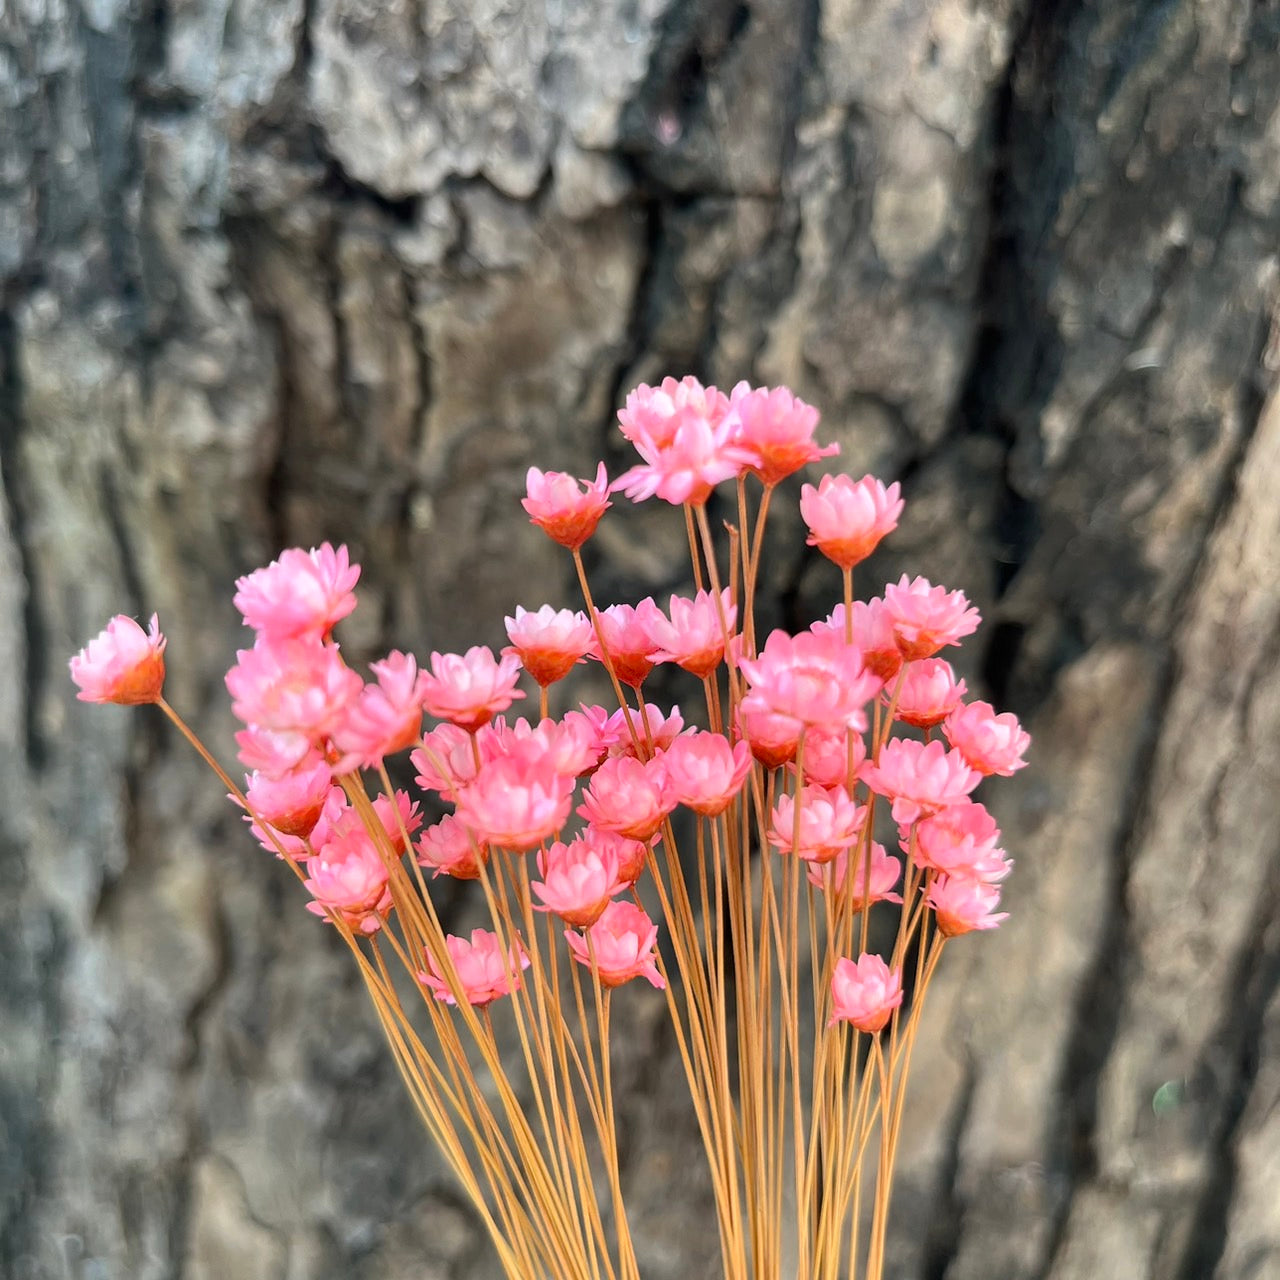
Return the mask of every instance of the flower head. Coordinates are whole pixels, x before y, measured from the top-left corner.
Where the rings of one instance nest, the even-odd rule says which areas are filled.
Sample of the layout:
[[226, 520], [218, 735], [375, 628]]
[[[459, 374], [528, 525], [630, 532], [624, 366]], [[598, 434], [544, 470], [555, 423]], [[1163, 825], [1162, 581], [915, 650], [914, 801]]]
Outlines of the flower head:
[[[983, 805], [966, 799], [950, 805], [918, 823], [915, 828], [915, 858], [921, 866], [945, 874], [989, 881], [1003, 879], [1010, 867], [998, 845], [1000, 832], [992, 816]], [[910, 830], [903, 832], [903, 849], [910, 848]]]
[[435, 877], [447, 874], [457, 879], [468, 880], [479, 878], [482, 865], [488, 862], [490, 852], [488, 847], [454, 815], [446, 815], [436, 823], [424, 829], [414, 847], [418, 864], [433, 871]]
[[[964, 679], [957, 679], [951, 665], [940, 658], [929, 658], [907, 663], [902, 674], [901, 684], [898, 688], [895, 715], [897, 719], [920, 729], [932, 728], [942, 722], [959, 704], [966, 690]], [[889, 694], [886, 689], [881, 695], [887, 702]]]
[[879, 1032], [888, 1022], [893, 1011], [902, 1004], [903, 996], [900, 970], [893, 970], [877, 955], [865, 953], [855, 962], [842, 956], [837, 962], [832, 977], [832, 1012], [828, 1025], [843, 1021], [850, 1022], [857, 1030], [869, 1033]]
[[899, 824], [908, 825], [965, 799], [981, 780], [981, 775], [970, 768], [957, 751], [948, 751], [936, 740], [926, 744], [911, 740], [893, 738], [886, 742], [876, 762], [864, 764], [860, 774], [874, 792], [891, 797], [893, 818]]
[[839, 453], [839, 444], [818, 447], [812, 438], [819, 419], [818, 410], [795, 397], [786, 387], [749, 389], [744, 385], [734, 390], [731, 400], [730, 419], [734, 426], [737, 443], [745, 450], [748, 467], [759, 475], [765, 485], [774, 485], [808, 463]]
[[615, 604], [597, 612], [596, 618], [602, 652], [601, 658], [613, 671], [619, 681], [632, 687], [638, 689], [655, 665], [653, 654], [657, 646], [647, 624], [647, 610], [643, 605], [639, 608], [624, 604]]
[[979, 701], [958, 706], [951, 711], [943, 726], [943, 731], [951, 745], [958, 750], [970, 765], [984, 775], [997, 774], [1009, 777], [1027, 763], [1023, 757], [1030, 744], [1030, 736], [1022, 729], [1016, 716], [1011, 713], [996, 714], [991, 704]]
[[435, 716], [468, 730], [475, 730], [525, 695], [515, 687], [519, 677], [519, 663], [514, 655], [506, 654], [499, 662], [487, 646], [472, 646], [464, 655], [433, 652], [431, 656], [431, 673], [422, 673], [420, 688], [426, 710]]
[[445, 943], [460, 990], [456, 988], [430, 955], [426, 954], [427, 969], [419, 973], [419, 980], [432, 991], [436, 999], [451, 1005], [456, 1004], [458, 992], [472, 1006], [483, 1007], [500, 997], [508, 995], [521, 986], [520, 971], [529, 967], [531, 959], [517, 940], [505, 953], [497, 935], [487, 929], [473, 929], [468, 939], [448, 934]]
[[681, 424], [690, 421], [700, 421], [717, 428], [724, 420], [730, 408], [730, 399], [714, 387], [705, 387], [694, 377], [688, 376], [679, 381], [668, 376], [657, 388], [642, 384], [628, 395], [625, 406], [618, 414], [621, 430], [626, 439], [641, 449], [657, 450], [670, 447]]
[[566, 923], [576, 928], [585, 928], [593, 925], [607, 907], [611, 898], [626, 887], [627, 882], [621, 877], [617, 850], [611, 846], [580, 836], [568, 844], [553, 841], [538, 858], [542, 880], [532, 882], [531, 889], [543, 905], [535, 909], [554, 912]]
[[[902, 896], [894, 891], [902, 871], [901, 860], [888, 855], [883, 845], [873, 841], [870, 845], [869, 875], [865, 855], [861, 847], [843, 850], [828, 863], [808, 862], [807, 877], [814, 886], [841, 896], [849, 894], [856, 914], [878, 901], [902, 904]], [[853, 865], [853, 876], [848, 875], [851, 860]]]
[[292, 771], [275, 778], [257, 771], [248, 777], [245, 795], [252, 815], [282, 834], [298, 837], [308, 837], [319, 820], [333, 785], [331, 768], [318, 752], [314, 752]]
[[662, 758], [644, 762], [626, 755], [608, 758], [594, 774], [578, 811], [579, 815], [594, 826], [635, 840], [646, 841], [654, 835], [676, 804]]
[[657, 927], [640, 907], [628, 901], [610, 902], [585, 935], [566, 929], [565, 936], [574, 957], [581, 964], [591, 968], [593, 959], [601, 983], [608, 988], [616, 987], [636, 977], [644, 977], [656, 988], [663, 989], [667, 984], [657, 968], [655, 950]]
[[345, 717], [333, 728], [333, 744], [344, 756], [338, 767], [340, 773], [359, 767], [376, 767], [385, 757], [413, 745], [420, 736], [423, 703], [422, 680], [414, 657], [394, 650], [385, 660], [370, 664], [378, 683], [365, 686], [356, 700], [347, 706]]
[[356, 600], [353, 589], [360, 576], [360, 566], [351, 564], [346, 546], [334, 549], [328, 542], [307, 552], [297, 548], [284, 551], [273, 563], [238, 580], [234, 602], [247, 624], [262, 635], [275, 640], [306, 636], [325, 639], [335, 623], [355, 610]]
[[554, 541], [571, 550], [577, 550], [592, 536], [604, 512], [611, 504], [608, 498], [609, 486], [605, 466], [601, 462], [594, 481], [579, 481], [566, 473], [544, 472], [532, 466], [527, 473], [527, 497], [521, 501], [532, 522], [544, 530]]
[[697, 732], [676, 739], [666, 750], [663, 757], [671, 794], [675, 801], [705, 816], [714, 816], [724, 811], [743, 786], [751, 764], [751, 752], [747, 743], [741, 741], [734, 745], [721, 735], [708, 732]]
[[308, 878], [303, 882], [315, 900], [307, 905], [311, 913], [326, 917], [331, 914], [341, 918], [352, 930], [371, 935], [381, 928], [383, 918], [391, 908], [391, 896], [388, 886], [388, 871], [372, 839], [359, 823], [341, 824], [307, 864]]
[[718, 600], [711, 592], [699, 591], [692, 600], [674, 595], [670, 596], [670, 615], [666, 616], [651, 598], [636, 608], [653, 646], [651, 657], [660, 662], [672, 662], [699, 678], [707, 676], [723, 661], [726, 635], [731, 635], [737, 618], [737, 610], [726, 587]]
[[807, 861], [819, 863], [830, 861], [855, 843], [866, 818], [866, 807], [857, 805], [842, 787], [824, 788], [810, 785], [802, 788], [799, 799], [799, 813], [796, 812], [796, 800], [790, 795], [779, 796], [772, 815], [773, 824], [768, 835], [769, 843], [775, 847], [796, 854]]
[[911, 661], [930, 657], [944, 646], [957, 645], [962, 638], [973, 633], [981, 620], [977, 608], [972, 608], [963, 592], [933, 586], [921, 576], [911, 580], [904, 574], [898, 583], [885, 586], [883, 605], [904, 660]]
[[848, 569], [866, 559], [884, 537], [896, 527], [904, 504], [900, 497], [900, 486], [895, 482], [887, 488], [878, 480], [868, 475], [856, 483], [848, 474], [822, 477], [817, 487], [806, 483], [801, 490], [800, 507], [802, 516], [809, 529], [808, 545], [814, 546], [842, 569]]
[[863, 707], [881, 686], [879, 680], [865, 671], [857, 648], [831, 633], [820, 635], [808, 632], [793, 637], [777, 629], [768, 638], [764, 648], [755, 659], [739, 658], [738, 666], [751, 685], [751, 691], [743, 700], [743, 707], [760, 705], [777, 714], [788, 716], [804, 725], [845, 726], [860, 732], [867, 727]]
[[224, 680], [233, 699], [232, 712], [245, 723], [280, 733], [300, 733], [314, 743], [328, 735], [344, 715], [349, 705], [364, 687], [359, 675], [345, 665], [336, 646], [315, 638], [272, 641], [261, 636], [253, 649], [239, 651], [237, 665], [229, 670]]
[[530, 850], [560, 831], [570, 812], [575, 779], [556, 773], [538, 752], [528, 751], [499, 758], [486, 763], [461, 793], [457, 809], [458, 818], [476, 832], [478, 838], [489, 844], [517, 851]]
[[69, 662], [71, 678], [79, 688], [78, 699], [91, 702], [136, 705], [156, 702], [160, 698], [165, 674], [164, 651], [167, 641], [159, 629], [157, 615], [152, 614], [147, 632], [133, 619], [119, 614], [109, 622], [106, 628]]
[[596, 652], [596, 640], [590, 620], [584, 613], [567, 610], [555, 610], [549, 605], [544, 605], [535, 614], [516, 605], [515, 616], [504, 619], [511, 645], [503, 650], [503, 655], [514, 654], [523, 666], [540, 686], [546, 687], [564, 678], [576, 663]]
[[944, 876], [935, 879], [926, 899], [928, 905], [934, 909], [938, 929], [945, 937], [955, 937], [969, 932], [993, 929], [1007, 918], [1007, 913], [999, 913], [994, 910], [999, 904], [1000, 892], [998, 885], [959, 876]]

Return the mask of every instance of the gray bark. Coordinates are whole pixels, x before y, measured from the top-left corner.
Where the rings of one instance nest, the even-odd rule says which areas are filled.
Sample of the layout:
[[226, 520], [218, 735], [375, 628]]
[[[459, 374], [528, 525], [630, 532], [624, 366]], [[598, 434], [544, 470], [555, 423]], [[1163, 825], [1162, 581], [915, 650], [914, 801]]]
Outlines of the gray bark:
[[[787, 385], [820, 408], [846, 468], [904, 480], [908, 519], [862, 586], [911, 570], [967, 590], [988, 618], [966, 674], [1035, 734], [1033, 765], [992, 796], [1017, 864], [1006, 927], [953, 949], [938, 986], [898, 1182], [891, 1274], [915, 1280], [1259, 1279], [1280, 1274], [1280, 571], [1280, 398], [1276, 398], [1276, 250], [1280, 219], [1280, 13], [1262, 0], [589, 0], [543, 5], [484, 0], [13, 0], [0, 9], [0, 672], [0, 1271], [18, 1278], [486, 1277], [495, 1270], [476, 1226], [416, 1132], [353, 972], [158, 716], [75, 704], [64, 662], [113, 612], [160, 613], [170, 640], [170, 694], [228, 759], [232, 725], [220, 680], [240, 639], [231, 583], [285, 545], [345, 540], [365, 567], [364, 601], [345, 637], [356, 655], [499, 642], [504, 612], [572, 598], [564, 559], [528, 529], [518, 504], [527, 465], [586, 471], [621, 456], [610, 422], [627, 387], [669, 373]], [[645, 1277], [709, 1275], [708, 1201], [687, 1117], [665, 1086], [679, 1068], [658, 1020], [637, 1023], [628, 1159]], [[606, 595], [679, 587], [679, 545], [647, 509], [610, 521], [598, 552]], [[770, 580], [782, 617], [813, 616], [831, 589], [783, 512]]]

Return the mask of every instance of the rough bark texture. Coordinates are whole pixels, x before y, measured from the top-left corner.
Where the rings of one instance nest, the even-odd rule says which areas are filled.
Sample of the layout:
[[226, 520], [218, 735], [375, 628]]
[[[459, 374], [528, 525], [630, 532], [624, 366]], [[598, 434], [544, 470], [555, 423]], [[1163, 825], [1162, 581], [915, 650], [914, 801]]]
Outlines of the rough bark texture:
[[[1035, 762], [995, 799], [1017, 868], [1006, 927], [951, 954], [936, 995], [897, 1192], [891, 1275], [918, 1280], [1269, 1277], [1280, 1275], [1280, 418], [1273, 336], [1280, 215], [1280, 10], [1265, 0], [11, 0], [0, 8], [0, 673], [0, 1271], [19, 1280], [300, 1280], [493, 1276], [483, 1239], [415, 1129], [350, 967], [157, 717], [74, 704], [64, 661], [112, 612], [161, 613], [170, 637], [171, 694], [228, 757], [231, 726], [219, 680], [239, 639], [231, 582], [287, 544], [345, 539], [366, 568], [365, 600], [345, 638], [356, 653], [494, 642], [512, 605], [570, 598], [564, 559], [526, 528], [517, 500], [528, 464], [584, 471], [617, 448], [609, 427], [622, 390], [668, 372], [786, 384], [822, 408], [848, 468], [903, 479], [910, 516], [875, 574], [912, 570], [970, 591], [989, 619], [967, 674], [1036, 734]], [[628, 1163], [646, 1279], [711, 1274], [707, 1196], [660, 1017], [635, 1011]], [[599, 559], [608, 586], [632, 594], [680, 585], [671, 526], [640, 510], [610, 522]], [[791, 521], [769, 573], [783, 616], [809, 617], [832, 589]]]

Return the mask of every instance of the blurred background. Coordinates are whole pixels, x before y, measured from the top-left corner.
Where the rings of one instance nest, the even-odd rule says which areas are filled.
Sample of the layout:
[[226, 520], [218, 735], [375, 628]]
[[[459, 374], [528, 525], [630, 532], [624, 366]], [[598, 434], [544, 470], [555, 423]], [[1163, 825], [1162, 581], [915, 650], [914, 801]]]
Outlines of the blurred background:
[[[365, 568], [361, 608], [342, 631], [356, 657], [502, 642], [502, 614], [575, 599], [567, 560], [520, 511], [525, 469], [625, 465], [613, 418], [629, 387], [668, 374], [789, 386], [821, 409], [842, 469], [904, 483], [905, 523], [858, 582], [868, 594], [905, 569], [968, 592], [987, 620], [960, 662], [973, 690], [1022, 717], [1036, 739], [1030, 767], [990, 795], [1016, 862], [1003, 929], [953, 946], [936, 987], [897, 1184], [890, 1275], [901, 1280], [1259, 1280], [1280, 1275], [1280, 417], [1275, 333], [1280, 207], [1280, 7], [1255, 0], [12, 0], [0, 6], [0, 775], [0, 1273], [15, 1280], [486, 1280], [497, 1273], [480, 1231], [420, 1135], [347, 960], [158, 714], [76, 704], [65, 661], [114, 613], [159, 614], [169, 640], [169, 697], [228, 761], [233, 743], [222, 675], [245, 636], [231, 602], [234, 579], [291, 545], [346, 541]], [[661, 1005], [635, 1000], [622, 1046], [628, 1181], [645, 1280], [714, 1276], [709, 1195]], [[682, 529], [669, 511], [614, 509], [592, 548], [600, 596], [628, 599], [683, 587]], [[781, 500], [767, 572], [776, 620], [800, 625], [830, 608], [839, 578], [806, 550], [792, 503]]]

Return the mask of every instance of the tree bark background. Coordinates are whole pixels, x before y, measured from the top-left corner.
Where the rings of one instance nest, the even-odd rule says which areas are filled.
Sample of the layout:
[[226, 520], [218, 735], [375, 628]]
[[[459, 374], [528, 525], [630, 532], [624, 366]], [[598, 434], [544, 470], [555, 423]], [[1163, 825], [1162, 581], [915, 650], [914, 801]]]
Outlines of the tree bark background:
[[[1265, 0], [7, 0], [0, 4], [0, 673], [0, 1271], [16, 1280], [482, 1278], [496, 1273], [479, 1231], [415, 1129], [353, 973], [274, 863], [250, 845], [212, 783], [154, 715], [76, 705], [65, 661], [113, 612], [160, 613], [170, 640], [170, 694], [229, 759], [232, 728], [220, 679], [240, 638], [232, 581], [288, 545], [345, 540], [365, 567], [363, 604], [344, 634], [356, 656], [499, 642], [504, 612], [572, 598], [563, 557], [528, 528], [518, 504], [527, 465], [586, 471], [622, 457], [610, 423], [628, 387], [670, 373], [788, 385], [820, 408], [846, 468], [904, 481], [907, 521], [862, 584], [910, 570], [967, 590], [987, 617], [965, 674], [1034, 732], [1033, 764], [993, 798], [1017, 863], [1006, 927], [949, 955], [918, 1067], [899, 1185], [890, 1274], [912, 1280], [1270, 1277], [1280, 1274], [1280, 424], [1274, 333], [1280, 198], [1280, 8]], [[628, 1170], [645, 1278], [712, 1275], [708, 1198], [673, 1047], [639, 1004], [629, 1038]], [[680, 587], [680, 551], [661, 512], [613, 511], [598, 547], [602, 579], [626, 598]], [[769, 582], [784, 621], [825, 612], [833, 584], [784, 513]]]

